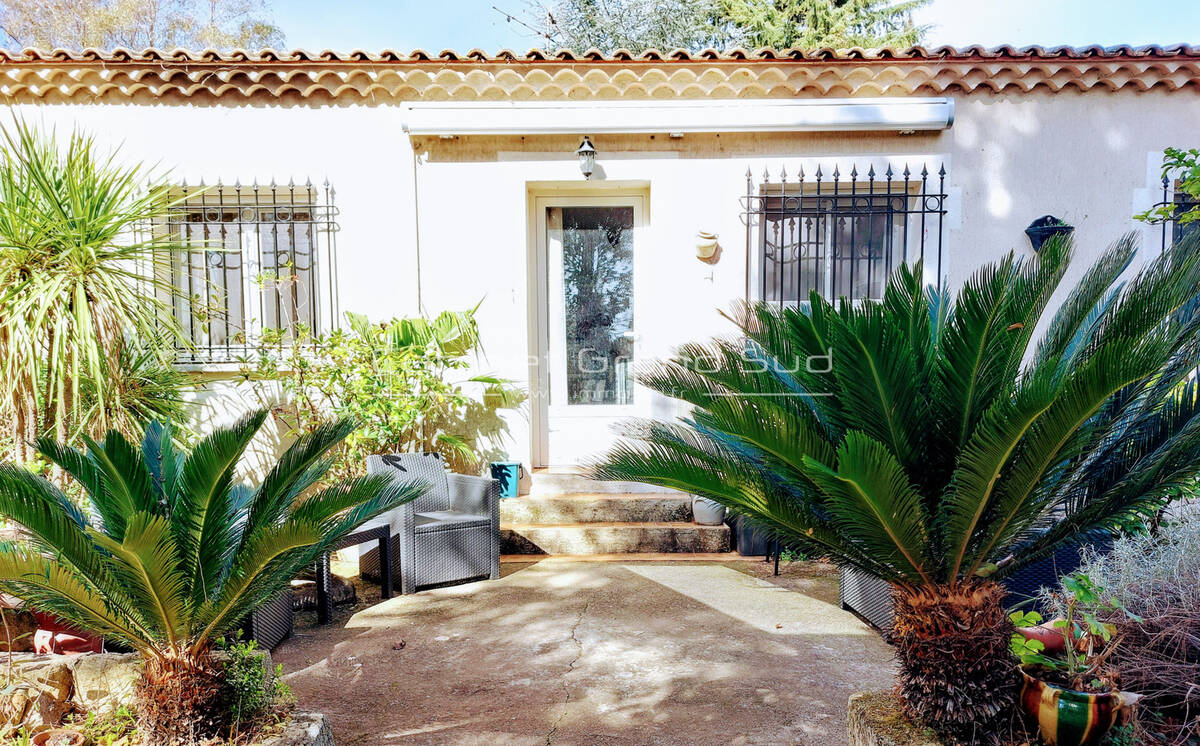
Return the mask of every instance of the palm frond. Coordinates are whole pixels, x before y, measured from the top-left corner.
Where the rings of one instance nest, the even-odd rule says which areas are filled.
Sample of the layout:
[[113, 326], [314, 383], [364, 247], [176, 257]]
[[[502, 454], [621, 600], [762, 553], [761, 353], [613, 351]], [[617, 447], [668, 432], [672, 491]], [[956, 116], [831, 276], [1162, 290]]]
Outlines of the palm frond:
[[180, 572], [191, 579], [189, 591], [193, 603], [198, 604], [216, 590], [218, 577], [226, 563], [226, 555], [234, 549], [239, 528], [233, 510], [231, 488], [236, 468], [246, 448], [265, 420], [266, 411], [258, 411], [246, 415], [231, 427], [217, 430], [199, 442], [183, 462], [177, 482], [179, 492], [171, 518], [174, 532], [181, 554]]
[[125, 534], [119, 542], [100, 533], [95, 537], [99, 545], [113, 557], [108, 566], [114, 580], [120, 583], [138, 607], [150, 613], [154, 621], [154, 630], [162, 635], [164, 642], [174, 650], [189, 635], [186, 623], [189, 599], [186, 592], [189, 580], [180, 569], [171, 523], [167, 517], [139, 511], [128, 518]]
[[1001, 477], [994, 506], [989, 507], [989, 535], [977, 543], [968, 574], [972, 574], [1001, 546], [1005, 545], [1021, 531], [1023, 518], [1039, 515], [1040, 510], [1036, 503], [1041, 481], [1053, 466], [1076, 454], [1064, 454], [1063, 450], [1074, 434], [1110, 397], [1127, 385], [1152, 375], [1159, 361], [1158, 352], [1152, 344], [1138, 348], [1107, 348], [1095, 355], [1066, 381], [1049, 407], [1037, 417], [1022, 445], [1025, 456]]
[[262, 526], [274, 523], [281, 519], [303, 492], [315, 485], [328, 470], [330, 465], [324, 457], [355, 430], [356, 423], [348, 418], [320, 425], [311, 432], [300, 438], [285, 450], [259, 487], [257, 496], [250, 507], [246, 533], [252, 533]]
[[818, 484], [827, 497], [831, 521], [840, 532], [854, 542], [868, 548], [882, 561], [898, 569], [898, 574], [913, 584], [932, 583], [937, 576], [931, 560], [926, 555], [928, 544], [926, 532], [929, 521], [925, 514], [921, 497], [910, 482], [902, 465], [888, 446], [863, 433], [850, 432], [838, 450], [836, 471], [810, 459], [808, 463], [810, 478]]
[[33, 607], [50, 613], [81, 629], [93, 630], [102, 635], [123, 641], [142, 652], [148, 652], [154, 644], [144, 631], [130, 624], [128, 615], [113, 607], [112, 603], [70, 569], [48, 557], [10, 543], [2, 543], [0, 547], [0, 584], [26, 601]]

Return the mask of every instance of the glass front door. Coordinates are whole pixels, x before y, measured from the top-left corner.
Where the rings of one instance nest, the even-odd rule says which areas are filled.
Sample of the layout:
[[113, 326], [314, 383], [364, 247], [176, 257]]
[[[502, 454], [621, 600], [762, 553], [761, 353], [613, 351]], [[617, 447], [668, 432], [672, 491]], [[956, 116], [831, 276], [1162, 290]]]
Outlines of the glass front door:
[[636, 236], [642, 217], [641, 198], [608, 198], [540, 200], [539, 219], [543, 233], [545, 296], [544, 355], [541, 374], [541, 398], [545, 399], [540, 465], [573, 465], [603, 452], [614, 441], [613, 427], [621, 418], [635, 414], [639, 398], [633, 370], [638, 359], [635, 299]]

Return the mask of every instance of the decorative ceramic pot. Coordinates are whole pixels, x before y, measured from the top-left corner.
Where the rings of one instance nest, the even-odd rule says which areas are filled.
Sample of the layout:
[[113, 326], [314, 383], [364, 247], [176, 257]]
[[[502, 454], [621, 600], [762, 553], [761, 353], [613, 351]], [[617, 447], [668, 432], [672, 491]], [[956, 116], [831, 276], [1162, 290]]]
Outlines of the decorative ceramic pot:
[[1055, 236], [1072, 234], [1074, 227], [1051, 215], [1046, 215], [1037, 219], [1026, 228], [1025, 232], [1028, 237], [1034, 250], [1039, 251], [1047, 240]]
[[718, 255], [719, 245], [717, 234], [705, 231], [701, 231], [697, 233], [695, 246], [697, 258], [707, 263], [712, 263]]
[[1047, 746], [1096, 746], [1113, 725], [1125, 720], [1140, 695], [1127, 692], [1088, 693], [1071, 690], [1042, 681], [1023, 670], [1023, 685], [1020, 698], [1022, 708], [1038, 725], [1043, 743]]
[[77, 731], [66, 729], [51, 729], [37, 734], [32, 737], [32, 743], [35, 746], [83, 746], [86, 742], [85, 736], [81, 733]]
[[696, 524], [714, 526], [723, 524], [726, 514], [726, 508], [719, 503], [704, 497], [694, 496], [692, 501], [693, 517]]

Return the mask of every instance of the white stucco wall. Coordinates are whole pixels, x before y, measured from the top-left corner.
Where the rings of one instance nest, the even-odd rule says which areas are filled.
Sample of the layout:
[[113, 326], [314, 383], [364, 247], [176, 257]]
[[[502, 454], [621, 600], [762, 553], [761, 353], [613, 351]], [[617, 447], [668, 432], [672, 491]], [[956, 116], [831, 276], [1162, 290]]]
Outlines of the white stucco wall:
[[[133, 106], [17, 106], [19, 114], [65, 129], [78, 124], [103, 142], [123, 145], [123, 156], [160, 164], [188, 182], [328, 180], [336, 188], [340, 306], [379, 319], [418, 312], [418, 280], [422, 305], [429, 313], [484, 302], [480, 313], [488, 370], [525, 382], [529, 377], [530, 196], [560, 189], [636, 189], [649, 194], [649, 225], [636, 251], [645, 252], [636, 281], [649, 310], [636, 320], [644, 357], [665, 355], [677, 344], [728, 330], [717, 312], [744, 295], [746, 238], [740, 211], [746, 170], [796, 173], [799, 166], [867, 164], [928, 162], [932, 170], [944, 162], [949, 172], [944, 271], [952, 287], [978, 266], [1007, 252], [1031, 253], [1022, 229], [1033, 219], [1050, 212], [1076, 226], [1077, 276], [1090, 257], [1127, 230], [1146, 230], [1130, 217], [1159, 199], [1157, 168], [1164, 146], [1197, 146], [1200, 92], [1107, 93], [1095, 90], [1085, 93], [978, 94], [958, 97], [956, 121], [948, 131], [900, 136], [894, 133], [637, 136], [595, 136], [601, 172], [585, 185], [573, 154], [578, 137], [424, 138], [413, 142], [401, 129], [401, 110], [389, 107]], [[715, 266], [694, 258], [694, 236], [701, 229], [719, 234], [724, 253]], [[528, 462], [531, 439], [528, 416], [513, 417], [511, 455]], [[208, 403], [210, 416], [230, 419], [242, 405], [221, 397]], [[1152, 229], [1148, 250], [1157, 249], [1157, 229]], [[654, 414], [667, 414], [667, 405], [656, 401]]]

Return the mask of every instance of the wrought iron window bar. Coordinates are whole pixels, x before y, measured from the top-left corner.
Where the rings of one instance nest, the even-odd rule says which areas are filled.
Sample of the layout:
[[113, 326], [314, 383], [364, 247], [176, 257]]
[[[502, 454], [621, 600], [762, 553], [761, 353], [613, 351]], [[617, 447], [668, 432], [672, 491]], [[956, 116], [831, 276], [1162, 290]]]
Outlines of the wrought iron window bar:
[[301, 328], [317, 333], [336, 327], [338, 316], [335, 189], [326, 181], [320, 188], [311, 184], [243, 184], [188, 187], [185, 183], [170, 191], [171, 206], [156, 230], [165, 232], [170, 243], [186, 248], [172, 253], [168, 281], [174, 296], [164, 300], [181, 326], [185, 342], [177, 346], [177, 361], [184, 364], [236, 362], [251, 354], [257, 341], [267, 330], [277, 330], [285, 344], [301, 338]]
[[1162, 200], [1154, 206], [1154, 211], [1164, 207], [1171, 207], [1171, 218], [1159, 221], [1161, 228], [1161, 238], [1160, 249], [1165, 250], [1168, 245], [1179, 241], [1187, 235], [1200, 230], [1200, 221], [1181, 222], [1177, 219], [1186, 212], [1196, 209], [1200, 209], [1200, 200], [1182, 192], [1176, 190], [1173, 180], [1168, 176], [1164, 176], [1161, 181], [1162, 187]]
[[775, 180], [767, 169], [759, 180], [747, 169], [745, 194], [742, 200], [744, 221], [746, 226], [747, 297], [791, 305], [807, 301], [813, 290], [831, 300], [842, 296], [854, 301], [880, 297], [888, 275], [902, 263], [924, 260], [925, 272], [940, 287], [942, 280], [947, 172], [943, 164], [934, 173], [923, 163], [916, 172], [907, 165], [898, 170], [889, 164], [879, 173], [872, 164], [863, 173], [852, 163], [847, 179], [836, 163], [829, 172], [819, 165], [810, 177], [802, 169], [791, 179], [783, 167]]

